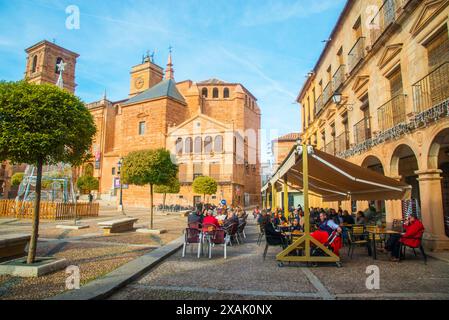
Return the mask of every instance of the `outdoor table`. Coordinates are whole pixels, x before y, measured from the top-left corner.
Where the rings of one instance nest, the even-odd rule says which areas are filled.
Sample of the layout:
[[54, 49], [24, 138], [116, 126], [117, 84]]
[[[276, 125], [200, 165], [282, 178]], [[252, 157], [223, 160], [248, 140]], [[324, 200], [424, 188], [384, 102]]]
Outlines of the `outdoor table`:
[[284, 235], [288, 238], [289, 242], [290, 243], [294, 242], [292, 241], [293, 237], [298, 237], [298, 238], [303, 236], [304, 234], [304, 232], [292, 232], [288, 231], [290, 232], [283, 232]]
[[[400, 232], [392, 230], [380, 229], [376, 229], [378, 230], [369, 230], [367, 231], [369, 235], [369, 240], [372, 244], [373, 258], [375, 260], [377, 259], [376, 246], [376, 235], [392, 235], [401, 234]], [[372, 237], [372, 241], [371, 239]]]

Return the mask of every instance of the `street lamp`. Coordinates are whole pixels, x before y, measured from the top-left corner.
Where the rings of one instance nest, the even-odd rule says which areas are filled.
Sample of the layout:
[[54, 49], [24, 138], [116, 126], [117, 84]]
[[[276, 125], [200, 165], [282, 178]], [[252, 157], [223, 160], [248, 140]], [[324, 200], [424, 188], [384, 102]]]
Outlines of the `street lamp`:
[[123, 163], [123, 158], [120, 158], [117, 164], [118, 168], [119, 180], [120, 186], [119, 211], [121, 211], [123, 215], [124, 214], [123, 205], [123, 194], [122, 179], [121, 170]]
[[333, 96], [332, 97], [333, 102], [337, 105], [341, 105], [340, 104], [342, 100], [342, 94], [338, 92], [335, 92]]

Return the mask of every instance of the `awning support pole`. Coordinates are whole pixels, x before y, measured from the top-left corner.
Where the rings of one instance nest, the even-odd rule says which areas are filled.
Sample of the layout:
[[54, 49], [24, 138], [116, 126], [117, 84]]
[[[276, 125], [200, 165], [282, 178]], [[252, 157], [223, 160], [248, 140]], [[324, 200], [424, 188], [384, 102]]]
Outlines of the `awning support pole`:
[[[310, 235], [310, 218], [308, 181], [308, 154], [307, 145], [303, 144], [302, 146], [303, 178], [304, 208], [304, 212], [305, 224], [304, 222], [305, 231], [303, 236], [295, 241], [288, 247], [276, 256], [276, 260], [283, 262], [338, 262], [341, 260], [337, 255], [327, 248], [317, 240]], [[311, 256], [311, 243], [322, 250], [326, 256]], [[302, 255], [297, 255], [291, 256], [290, 253], [301, 249]]]
[[284, 198], [283, 196], [284, 210], [284, 214], [287, 220], [289, 219], [289, 208], [288, 203], [289, 205], [288, 196], [289, 196], [288, 191], [289, 187], [288, 189], [287, 178], [287, 174], [284, 178], [283, 190]]

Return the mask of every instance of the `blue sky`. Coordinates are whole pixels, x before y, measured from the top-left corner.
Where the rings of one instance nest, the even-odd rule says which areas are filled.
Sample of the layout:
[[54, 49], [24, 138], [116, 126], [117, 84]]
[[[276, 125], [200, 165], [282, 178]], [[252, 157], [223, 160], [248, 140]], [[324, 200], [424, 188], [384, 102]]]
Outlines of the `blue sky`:
[[[56, 43], [80, 54], [76, 71], [77, 93], [86, 103], [100, 99], [106, 88], [109, 99], [118, 100], [127, 97], [129, 89], [129, 72], [131, 67], [141, 62], [142, 54], [148, 50], [156, 52], [154, 61], [165, 68], [169, 44], [172, 46], [176, 81], [188, 80], [199, 81], [214, 77], [231, 82], [240, 82], [256, 96], [262, 111], [262, 127], [276, 135], [300, 130], [301, 123], [299, 105], [294, 103], [308, 71], [312, 69], [324, 45], [321, 41], [327, 39], [344, 5], [345, 0], [299, 0], [295, 1], [231, 0], [166, 1], [130, 0], [125, 1], [111, 0], [80, 1], [72, 0], [0, 0], [0, 80], [17, 80], [23, 77], [25, 66], [25, 48], [43, 39], [51, 40], [56, 39]], [[68, 5], [77, 5], [80, 10], [80, 30], [68, 30], [65, 26], [67, 15], [65, 11]], [[266, 145], [265, 141], [262, 146], [265, 160]]]

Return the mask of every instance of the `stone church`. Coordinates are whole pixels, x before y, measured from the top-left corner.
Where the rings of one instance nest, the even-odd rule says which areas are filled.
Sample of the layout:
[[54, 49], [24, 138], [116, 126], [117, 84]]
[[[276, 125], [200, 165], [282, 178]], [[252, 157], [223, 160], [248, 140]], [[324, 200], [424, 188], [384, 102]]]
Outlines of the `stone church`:
[[[211, 203], [218, 203], [224, 199], [229, 204], [245, 206], [259, 204], [261, 183], [260, 176], [260, 145], [259, 134], [261, 122], [261, 113], [254, 95], [240, 83], [232, 83], [213, 78], [205, 81], [195, 82], [191, 80], [175, 81], [173, 62], [170, 52], [165, 70], [154, 62], [153, 57], [148, 55], [142, 59], [141, 63], [131, 68], [129, 96], [119, 101], [111, 101], [105, 96], [101, 100], [87, 104], [97, 126], [97, 133], [92, 146], [93, 160], [82, 168], [84, 171], [89, 165], [100, 182], [98, 198], [111, 201], [118, 201], [120, 181], [119, 170], [119, 161], [130, 152], [138, 150], [164, 148], [171, 151], [179, 167], [180, 194], [167, 195], [167, 204], [192, 205], [202, 200], [202, 196], [193, 192], [192, 183], [195, 178], [202, 175], [214, 177], [218, 183], [218, 192], [207, 199]], [[65, 89], [75, 93], [75, 70], [78, 55], [53, 43], [42, 41], [26, 50], [28, 55], [25, 77], [28, 81], [39, 83], [47, 82], [56, 83], [58, 75], [56, 64], [62, 61], [67, 64], [63, 76]], [[149, 205], [149, 187], [140, 187], [123, 185], [123, 206], [145, 207]], [[155, 195], [155, 204], [162, 204], [162, 195]]]

